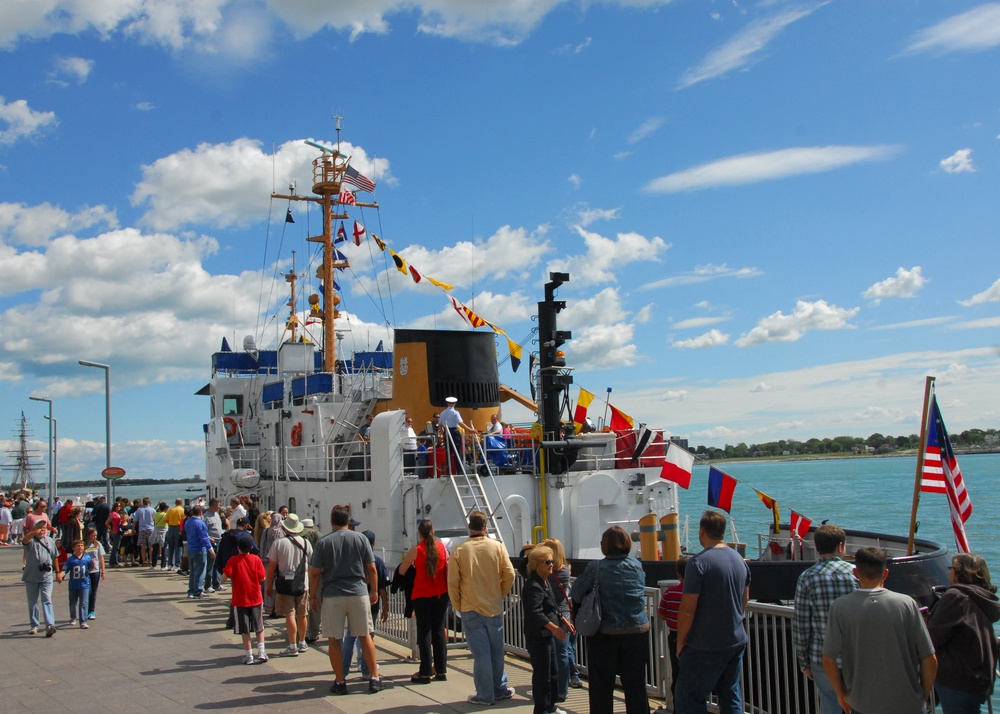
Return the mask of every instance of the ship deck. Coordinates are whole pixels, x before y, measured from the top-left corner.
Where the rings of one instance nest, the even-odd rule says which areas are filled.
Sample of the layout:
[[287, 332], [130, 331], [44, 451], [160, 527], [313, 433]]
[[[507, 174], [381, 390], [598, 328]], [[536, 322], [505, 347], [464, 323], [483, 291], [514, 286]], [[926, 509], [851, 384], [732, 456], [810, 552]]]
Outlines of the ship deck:
[[[0, 682], [0, 698], [8, 703], [4, 709], [43, 712], [65, 712], [69, 698], [78, 703], [96, 702], [109, 713], [178, 707], [184, 710], [257, 710], [365, 714], [375, 710], [397, 714], [483, 711], [465, 700], [473, 691], [472, 658], [467, 649], [449, 650], [448, 681], [413, 686], [408, 679], [417, 668], [408, 648], [376, 639], [378, 661], [388, 689], [369, 696], [366, 683], [356, 671], [348, 677], [349, 696], [333, 697], [327, 692], [333, 680], [325, 639], [313, 645], [307, 653], [291, 659], [276, 656], [285, 645], [283, 619], [265, 620], [269, 662], [251, 667], [241, 664], [241, 639], [224, 628], [229, 600], [228, 591], [200, 600], [186, 599], [186, 576], [140, 568], [110, 569], [99, 589], [96, 618], [87, 631], [68, 625], [68, 597], [65, 584], [54, 585], [53, 602], [58, 631], [51, 639], [28, 635], [28, 616], [24, 587], [21, 581], [21, 547], [0, 547], [0, 614], [3, 624], [5, 675]], [[517, 695], [487, 711], [530, 711], [530, 663], [508, 655], [507, 673]], [[561, 705], [567, 712], [588, 712], [586, 689], [570, 690], [568, 701]], [[615, 711], [624, 711], [624, 701], [618, 696]]]

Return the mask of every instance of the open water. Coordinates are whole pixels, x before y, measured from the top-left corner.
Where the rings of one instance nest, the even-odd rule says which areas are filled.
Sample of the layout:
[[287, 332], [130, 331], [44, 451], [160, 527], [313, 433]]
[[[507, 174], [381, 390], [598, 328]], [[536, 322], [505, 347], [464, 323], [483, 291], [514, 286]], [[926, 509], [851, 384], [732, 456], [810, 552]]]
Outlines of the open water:
[[[722, 463], [715, 465], [738, 481], [731, 515], [740, 541], [747, 543], [747, 557], [757, 557], [758, 533], [766, 533], [773, 516], [753, 491], [758, 490], [777, 500], [782, 523], [787, 523], [792, 509], [817, 525], [825, 519], [842, 527], [891, 534], [908, 534], [916, 465], [916, 457], [867, 457], [861, 458], [769, 462], [755, 461]], [[958, 460], [973, 506], [973, 513], [965, 526], [972, 551], [987, 559], [994, 581], [1000, 583], [1000, 531], [996, 528], [1000, 511], [1000, 454], [958, 455]], [[918, 510], [918, 537], [938, 542], [955, 552], [955, 544], [946, 497], [941, 494], [922, 493]], [[690, 490], [681, 492], [681, 538], [684, 543], [684, 526], [687, 521], [691, 548], [697, 550], [698, 518], [707, 505], [708, 466], [695, 465]]]

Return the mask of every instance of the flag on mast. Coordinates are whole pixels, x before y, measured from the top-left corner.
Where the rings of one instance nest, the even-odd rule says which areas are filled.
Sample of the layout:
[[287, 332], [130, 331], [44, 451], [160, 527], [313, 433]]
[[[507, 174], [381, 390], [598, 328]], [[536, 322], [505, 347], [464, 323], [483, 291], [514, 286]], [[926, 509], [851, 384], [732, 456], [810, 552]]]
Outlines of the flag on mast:
[[924, 492], [943, 493], [947, 495], [957, 550], [961, 553], [970, 553], [970, 548], [964, 524], [972, 514], [972, 504], [936, 400], [936, 395], [932, 395], [929, 407], [926, 428], [926, 446], [924, 455], [920, 490]]
[[714, 466], [710, 467], [708, 486], [708, 505], [722, 509], [731, 514], [733, 497], [738, 481]]
[[667, 448], [660, 476], [661, 479], [671, 481], [686, 489], [689, 488], [695, 459], [693, 454], [670, 441]]
[[583, 427], [586, 422], [588, 407], [596, 396], [585, 389], [580, 388], [577, 404], [574, 411], [574, 433], [578, 434], [581, 433]]

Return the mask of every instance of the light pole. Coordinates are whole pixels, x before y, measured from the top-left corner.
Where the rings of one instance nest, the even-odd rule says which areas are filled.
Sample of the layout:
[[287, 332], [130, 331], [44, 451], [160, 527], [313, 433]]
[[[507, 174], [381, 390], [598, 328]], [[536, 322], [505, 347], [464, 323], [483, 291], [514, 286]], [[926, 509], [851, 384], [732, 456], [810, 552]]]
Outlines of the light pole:
[[56, 495], [55, 472], [53, 461], [53, 455], [54, 451], [53, 438], [53, 403], [51, 399], [47, 397], [41, 397], [29, 396], [30, 400], [48, 403], [49, 436], [48, 437], [48, 475], [47, 500], [50, 505], [55, 501]]
[[[54, 417], [46, 417], [49, 421], [51, 430], [53, 434], [52, 441], [52, 448], [51, 467], [53, 475], [50, 483], [55, 484], [58, 479], [58, 419]], [[54, 496], [49, 497], [54, 501]]]
[[[103, 369], [105, 373], [106, 419], [106, 466], [109, 470], [112, 464], [111, 455], [111, 421], [110, 398], [110, 365], [92, 362], [83, 360], [79, 360], [79, 365]], [[107, 479], [107, 500], [109, 504], [113, 503], [112, 480]]]

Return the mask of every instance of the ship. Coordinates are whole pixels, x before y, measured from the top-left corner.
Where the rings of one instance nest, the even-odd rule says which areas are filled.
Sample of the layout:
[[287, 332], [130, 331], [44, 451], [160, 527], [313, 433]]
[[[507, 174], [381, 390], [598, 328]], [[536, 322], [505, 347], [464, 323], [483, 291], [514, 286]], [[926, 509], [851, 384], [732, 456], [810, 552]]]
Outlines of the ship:
[[[359, 200], [358, 191], [345, 191], [345, 180], [359, 175], [339, 148], [309, 142], [320, 154], [312, 161], [312, 195], [272, 193], [272, 199], [311, 202], [322, 209], [322, 234], [307, 238], [321, 247], [320, 292], [308, 297], [309, 309], [298, 314], [296, 270], [284, 275], [291, 291], [284, 335], [273, 348], [259, 348], [251, 335], [237, 351], [225, 341], [212, 357], [210, 382], [197, 393], [209, 397], [209, 419], [204, 425], [207, 497], [249, 495], [263, 512], [285, 505], [300, 516], [326, 525], [332, 506], [345, 506], [363, 529], [373, 531], [388, 563], [396, 563], [417, 540], [417, 523], [431, 518], [438, 536], [451, 545], [467, 537], [467, 516], [476, 509], [489, 515], [490, 532], [515, 558], [527, 544], [554, 537], [563, 543], [574, 571], [601, 556], [600, 537], [607, 527], [618, 524], [634, 534], [650, 586], [675, 577], [675, 562], [680, 553], [678, 485], [658, 477], [670, 437], [655, 428], [641, 450], [635, 430], [579, 429], [570, 410], [569, 390], [574, 378], [563, 348], [573, 333], [559, 329], [558, 316], [567, 304], [557, 296], [571, 275], [551, 272], [538, 305], [528, 396], [500, 383], [495, 333], [470, 330], [394, 329], [390, 346], [338, 355], [337, 327], [339, 299], [335, 277], [348, 260], [336, 248], [335, 226], [359, 206], [379, 209], [378, 203]], [[892, 556], [890, 586], [929, 604], [934, 586], [947, 583], [948, 549], [930, 541], [916, 540], [914, 550], [907, 549], [907, 537], [866, 531], [848, 531], [848, 552], [864, 545], [880, 545]], [[798, 574], [816, 558], [808, 538], [797, 543], [787, 524], [774, 524], [763, 537], [764, 548], [752, 562], [752, 597], [763, 602], [791, 602]], [[432, 428], [432, 416], [446, 409], [454, 399], [466, 424], [485, 425], [512, 399], [528, 409], [537, 420], [496, 435], [461, 435]], [[301, 329], [306, 321], [322, 326], [320, 339], [306, 339]], [[406, 417], [425, 427], [419, 437], [407, 430]]]

